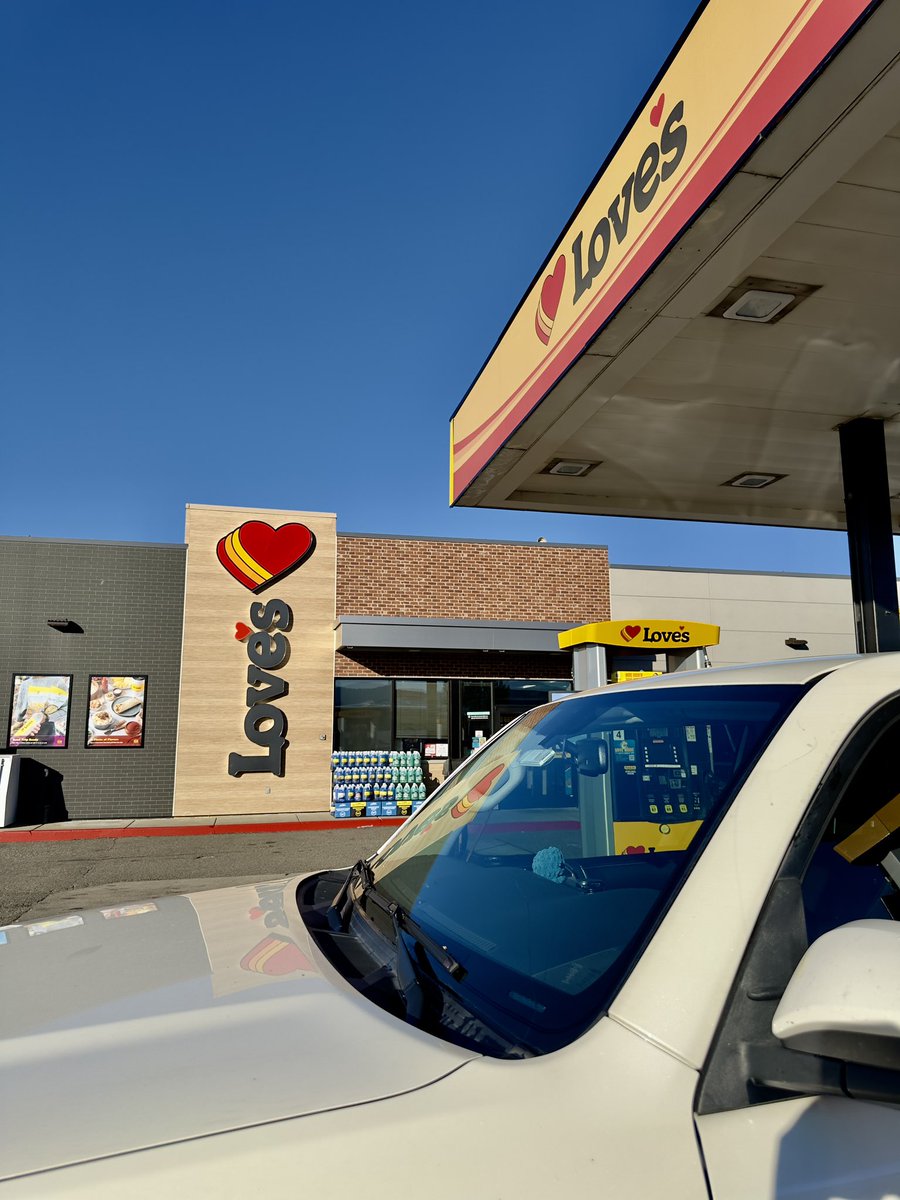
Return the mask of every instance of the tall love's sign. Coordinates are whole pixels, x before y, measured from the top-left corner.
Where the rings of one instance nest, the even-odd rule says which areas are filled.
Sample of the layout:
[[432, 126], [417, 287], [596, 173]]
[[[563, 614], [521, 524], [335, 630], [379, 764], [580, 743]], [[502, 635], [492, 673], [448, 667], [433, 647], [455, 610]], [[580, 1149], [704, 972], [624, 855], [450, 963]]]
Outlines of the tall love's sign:
[[330, 791], [330, 759], [333, 728], [336, 523], [335, 514], [189, 505], [186, 522], [187, 559], [175, 795], [175, 815], [265, 813], [321, 810]]
[[[266, 752], [249, 754], [231, 753], [228, 760], [228, 773], [236, 778], [246, 773], [267, 773], [284, 776], [287, 741], [287, 718], [276, 703], [287, 691], [286, 681], [274, 673], [284, 665], [291, 653], [287, 635], [293, 624], [293, 612], [286, 601], [272, 598], [266, 603], [250, 604], [249, 615], [252, 628], [237, 622], [235, 632], [236, 639], [245, 643], [248, 656], [246, 701], [247, 711], [244, 721], [244, 732], [248, 740]], [[305, 524], [288, 523], [275, 528], [261, 521], [253, 520], [242, 523], [218, 541], [216, 551], [219, 562], [236, 581], [256, 595], [298, 568], [315, 550], [315, 536]]]

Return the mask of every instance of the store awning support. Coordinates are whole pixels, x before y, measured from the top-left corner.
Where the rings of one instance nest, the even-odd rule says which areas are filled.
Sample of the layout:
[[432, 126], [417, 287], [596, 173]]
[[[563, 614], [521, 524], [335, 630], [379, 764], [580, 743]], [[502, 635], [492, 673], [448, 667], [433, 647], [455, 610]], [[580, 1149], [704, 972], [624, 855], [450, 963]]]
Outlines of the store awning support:
[[839, 427], [843, 483], [857, 646], [859, 653], [900, 650], [900, 626], [884, 426], [883, 421], [871, 418], [857, 418]]

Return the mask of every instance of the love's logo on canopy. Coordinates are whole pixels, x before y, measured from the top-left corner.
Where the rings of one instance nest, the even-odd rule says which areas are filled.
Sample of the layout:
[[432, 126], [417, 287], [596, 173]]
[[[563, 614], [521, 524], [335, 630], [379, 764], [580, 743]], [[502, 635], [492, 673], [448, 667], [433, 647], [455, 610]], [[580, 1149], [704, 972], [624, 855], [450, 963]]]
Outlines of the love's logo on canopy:
[[539, 339], [547, 346], [559, 306], [566, 274], [566, 259], [564, 255], [560, 255], [551, 274], [544, 279], [539, 298], [535, 318], [535, 331]]
[[299, 523], [287, 523], [275, 529], [264, 522], [252, 520], [244, 523], [219, 540], [216, 551], [219, 562], [241, 584], [256, 594], [299, 567], [314, 551], [316, 543], [314, 533], [306, 526]]
[[[616, 192], [602, 191], [591, 195], [583, 210], [579, 210], [566, 237], [572, 236], [570, 250], [559, 254], [550, 272], [542, 280], [535, 311], [534, 327], [537, 338], [547, 347], [560, 310], [568, 275], [574, 288], [559, 319], [563, 339], [576, 328], [574, 307], [587, 295], [589, 306], [599, 291], [602, 296], [607, 276], [614, 276], [636, 251], [642, 237], [655, 219], [653, 205], [659, 191], [680, 167], [689, 142], [684, 100], [679, 100], [666, 112], [667, 93], [661, 92], [649, 110], [650, 131], [646, 143], [626, 164], [631, 168]], [[597, 187], [609, 188], [605, 174]], [[566, 264], [571, 253], [571, 272]]]

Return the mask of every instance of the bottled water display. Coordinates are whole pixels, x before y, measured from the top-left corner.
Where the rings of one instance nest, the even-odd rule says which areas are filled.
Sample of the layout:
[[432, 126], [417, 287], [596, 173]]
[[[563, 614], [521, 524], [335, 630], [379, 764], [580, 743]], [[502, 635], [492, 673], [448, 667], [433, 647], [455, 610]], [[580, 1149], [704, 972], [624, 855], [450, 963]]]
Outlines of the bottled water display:
[[421, 755], [416, 751], [354, 750], [332, 752], [332, 790], [331, 813], [336, 818], [351, 818], [405, 817], [418, 810], [425, 803], [426, 792]]

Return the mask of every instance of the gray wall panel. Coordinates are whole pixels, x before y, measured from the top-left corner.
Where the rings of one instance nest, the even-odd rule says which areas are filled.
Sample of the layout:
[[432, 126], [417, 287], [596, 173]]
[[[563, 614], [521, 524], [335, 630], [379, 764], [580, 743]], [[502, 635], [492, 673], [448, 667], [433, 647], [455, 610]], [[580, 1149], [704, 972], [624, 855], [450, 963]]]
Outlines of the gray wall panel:
[[[13, 674], [73, 674], [67, 749], [20, 750], [25, 755], [61, 773], [63, 797], [69, 817], [83, 819], [170, 816], [172, 805], [184, 587], [185, 547], [174, 546], [0, 538], [0, 744], [7, 744]], [[145, 745], [140, 749], [86, 749], [84, 745], [90, 674], [140, 674], [148, 676]], [[48, 627], [47, 618], [69, 618], [83, 627], [84, 634], [60, 633]]]

